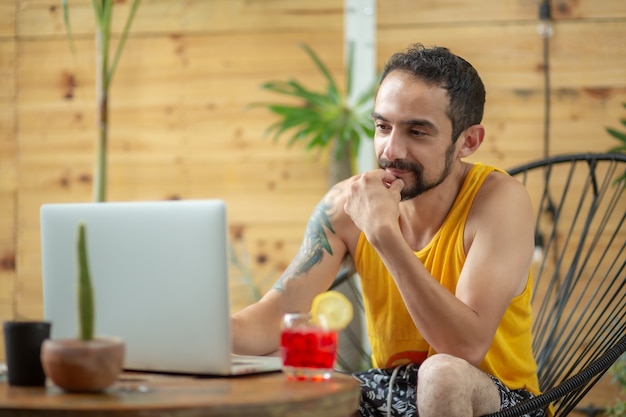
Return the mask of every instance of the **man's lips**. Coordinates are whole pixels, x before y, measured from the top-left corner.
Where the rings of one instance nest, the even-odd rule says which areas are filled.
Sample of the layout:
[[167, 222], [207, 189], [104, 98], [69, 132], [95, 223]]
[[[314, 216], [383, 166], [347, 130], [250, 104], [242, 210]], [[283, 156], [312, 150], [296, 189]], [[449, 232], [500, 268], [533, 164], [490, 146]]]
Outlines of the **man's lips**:
[[385, 171], [390, 174], [397, 178], [401, 178], [406, 175], [410, 173], [412, 171], [400, 170], [392, 168], [386, 168]]

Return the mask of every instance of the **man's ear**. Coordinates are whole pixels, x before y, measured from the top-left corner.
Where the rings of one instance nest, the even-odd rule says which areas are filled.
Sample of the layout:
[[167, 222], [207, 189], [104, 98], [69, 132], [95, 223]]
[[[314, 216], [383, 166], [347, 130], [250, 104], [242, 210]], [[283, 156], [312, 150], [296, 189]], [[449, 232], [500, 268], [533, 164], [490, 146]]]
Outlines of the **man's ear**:
[[479, 124], [475, 124], [464, 130], [461, 136], [458, 140], [459, 149], [458, 152], [458, 156], [462, 158], [468, 156], [472, 154], [479, 148], [482, 143], [484, 138], [485, 130], [483, 126]]

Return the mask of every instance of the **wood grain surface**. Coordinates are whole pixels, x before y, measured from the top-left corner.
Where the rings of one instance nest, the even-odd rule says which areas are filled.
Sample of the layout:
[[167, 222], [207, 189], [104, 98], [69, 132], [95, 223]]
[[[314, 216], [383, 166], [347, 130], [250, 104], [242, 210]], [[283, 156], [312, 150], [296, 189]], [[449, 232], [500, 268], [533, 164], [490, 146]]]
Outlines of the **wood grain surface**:
[[289, 381], [280, 373], [224, 378], [197, 378], [148, 374], [126, 373], [121, 376], [119, 382], [102, 394], [66, 393], [54, 386], [43, 388], [11, 387], [5, 382], [0, 382], [0, 414], [6, 417], [59, 416], [70, 417], [74, 416], [175, 417], [259, 416], [278, 417], [284, 416], [301, 417], [323, 416], [328, 417], [347, 417], [356, 410], [359, 396], [359, 383], [351, 377], [339, 374], [324, 382]]

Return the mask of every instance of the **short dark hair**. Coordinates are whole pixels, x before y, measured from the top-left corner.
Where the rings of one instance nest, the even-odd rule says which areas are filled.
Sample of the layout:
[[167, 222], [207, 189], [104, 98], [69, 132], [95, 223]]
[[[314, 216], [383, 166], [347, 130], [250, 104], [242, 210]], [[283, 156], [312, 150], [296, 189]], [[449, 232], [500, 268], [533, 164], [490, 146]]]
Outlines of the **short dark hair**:
[[406, 51], [396, 53], [390, 58], [385, 67], [381, 77], [381, 83], [390, 72], [398, 70], [407, 72], [424, 82], [436, 85], [446, 90], [449, 98], [449, 104], [447, 114], [451, 121], [452, 127], [452, 141], [455, 142], [463, 131], [471, 125], [480, 124], [483, 116], [485, 100], [485, 90], [484, 85], [477, 72], [471, 64], [464, 59], [450, 52], [447, 48], [434, 46], [428, 48], [418, 43], [411, 45]]

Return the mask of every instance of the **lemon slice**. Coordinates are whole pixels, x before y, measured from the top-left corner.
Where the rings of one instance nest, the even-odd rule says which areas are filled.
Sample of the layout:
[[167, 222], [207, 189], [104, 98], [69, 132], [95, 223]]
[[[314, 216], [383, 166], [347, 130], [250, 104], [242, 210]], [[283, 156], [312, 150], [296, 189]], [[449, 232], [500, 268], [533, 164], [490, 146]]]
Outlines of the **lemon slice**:
[[353, 317], [353, 308], [352, 304], [346, 296], [336, 291], [330, 290], [319, 294], [313, 299], [311, 313], [314, 323], [326, 329], [333, 330], [340, 330], [348, 326]]

